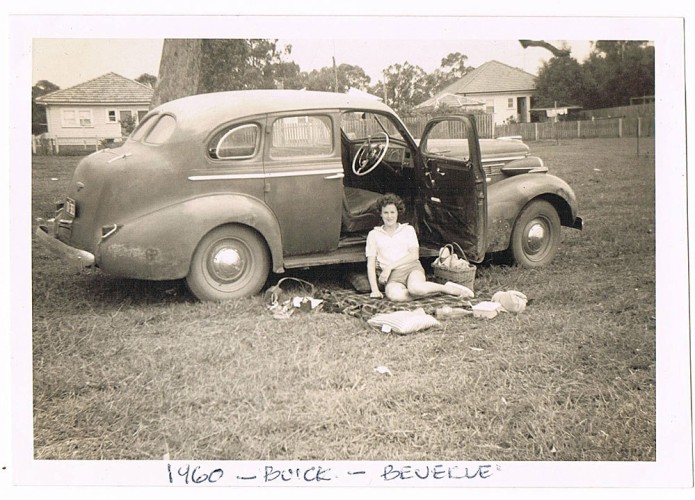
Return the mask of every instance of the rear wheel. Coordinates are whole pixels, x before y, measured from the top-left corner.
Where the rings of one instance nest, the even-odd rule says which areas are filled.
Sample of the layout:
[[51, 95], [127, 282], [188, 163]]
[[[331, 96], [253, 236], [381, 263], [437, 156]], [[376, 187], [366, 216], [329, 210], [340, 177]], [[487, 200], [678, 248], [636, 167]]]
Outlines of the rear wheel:
[[546, 265], [552, 261], [558, 250], [560, 239], [561, 224], [559, 216], [552, 204], [543, 200], [535, 200], [528, 204], [520, 213], [515, 223], [511, 238], [510, 250], [513, 260], [519, 265], [530, 268], [540, 267]]
[[255, 231], [243, 226], [229, 225], [215, 228], [201, 240], [193, 256], [189, 273], [186, 279], [188, 287], [197, 298], [204, 301], [220, 301], [252, 295], [260, 291], [268, 276], [270, 267], [270, 260], [267, 247], [262, 239]]

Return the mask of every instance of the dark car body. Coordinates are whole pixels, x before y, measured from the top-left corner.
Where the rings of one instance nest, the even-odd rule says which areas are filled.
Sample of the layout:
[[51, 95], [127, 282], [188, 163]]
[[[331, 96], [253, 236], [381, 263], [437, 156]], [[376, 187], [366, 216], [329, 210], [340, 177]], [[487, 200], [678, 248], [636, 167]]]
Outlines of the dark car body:
[[[559, 236], [559, 225], [582, 228], [573, 191], [563, 180], [549, 174], [540, 159], [528, 156], [528, 147], [517, 139], [478, 140], [473, 116], [438, 117], [427, 125], [419, 146], [391, 108], [373, 98], [346, 94], [283, 90], [226, 92], [193, 96], [165, 103], [149, 113], [120, 148], [93, 153], [78, 164], [65, 197], [52, 220], [39, 222], [37, 236], [54, 250], [87, 266], [95, 265], [111, 275], [140, 279], [163, 280], [186, 278], [193, 293], [201, 299], [219, 300], [256, 293], [263, 285], [270, 270], [280, 273], [289, 268], [363, 261], [366, 232], [381, 222], [373, 202], [387, 191], [401, 195], [408, 208], [400, 220], [412, 223], [419, 235], [422, 255], [432, 255], [440, 245], [454, 241], [462, 246], [469, 261], [480, 262], [486, 253], [510, 250], [520, 265], [544, 265], [554, 257]], [[525, 214], [526, 229], [519, 229], [519, 218]]]

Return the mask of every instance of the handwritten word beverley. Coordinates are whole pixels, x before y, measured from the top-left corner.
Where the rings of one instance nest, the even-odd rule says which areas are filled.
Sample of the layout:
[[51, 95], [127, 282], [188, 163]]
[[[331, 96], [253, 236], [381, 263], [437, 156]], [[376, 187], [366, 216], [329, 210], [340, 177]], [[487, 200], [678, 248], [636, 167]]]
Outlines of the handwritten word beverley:
[[[489, 464], [468, 466], [458, 465], [400, 465], [388, 464], [373, 470], [363, 470], [358, 467], [353, 467], [348, 470], [316, 465], [305, 467], [277, 467], [269, 464], [250, 472], [246, 470], [225, 475], [225, 471], [219, 467], [204, 467], [199, 465], [185, 464], [178, 467], [167, 463], [168, 483], [174, 485], [202, 485], [267, 484], [271, 485], [290, 484], [304, 484], [308, 485], [320, 483], [324, 484], [337, 480], [340, 484], [361, 483], [367, 481], [372, 485], [374, 480], [395, 484], [405, 482], [437, 482], [443, 480], [484, 480], [493, 476], [493, 466]], [[498, 465], [496, 470], [502, 470]]]
[[429, 479], [473, 479], [477, 477], [485, 479], [492, 475], [491, 469], [492, 465], [480, 465], [473, 468], [453, 466], [445, 467], [441, 465], [419, 467], [407, 466], [396, 468], [391, 465], [386, 465], [380, 477], [386, 481], [416, 479], [424, 480]]

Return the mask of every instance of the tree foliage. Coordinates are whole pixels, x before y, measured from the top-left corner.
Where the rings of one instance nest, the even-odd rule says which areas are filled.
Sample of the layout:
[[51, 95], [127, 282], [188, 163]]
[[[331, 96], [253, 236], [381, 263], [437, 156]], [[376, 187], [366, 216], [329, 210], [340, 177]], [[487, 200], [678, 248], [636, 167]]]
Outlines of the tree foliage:
[[474, 68], [466, 66], [467, 56], [458, 52], [448, 54], [445, 58], [441, 58], [440, 67], [434, 70], [429, 76], [429, 80], [428, 84], [430, 88], [430, 94], [434, 95], [465, 76], [469, 72]]
[[301, 75], [304, 82], [303, 87], [309, 90], [314, 90], [340, 92], [345, 92], [351, 88], [367, 91], [371, 79], [360, 66], [345, 64], [341, 64], [335, 67], [324, 67], [318, 70], [313, 70], [310, 72], [305, 72]]
[[536, 81], [536, 94], [535, 105], [542, 107], [560, 106], [576, 104], [583, 101], [583, 90], [585, 86], [583, 82], [583, 74], [581, 65], [573, 57], [554, 57], [548, 61], [543, 63]]
[[594, 48], [595, 57], [588, 61], [598, 66], [593, 71], [599, 88], [605, 96], [609, 97], [610, 102], [605, 105], [611, 106], [628, 105], [631, 97], [639, 97], [655, 95], [655, 67], [654, 47], [646, 42], [642, 41], [596, 41]]
[[384, 82], [372, 89], [372, 93], [376, 95], [385, 96], [386, 103], [400, 113], [407, 113], [411, 111], [413, 107], [427, 99], [431, 96], [430, 80], [427, 74], [421, 67], [411, 64], [406, 61], [402, 64], [394, 64], [389, 66], [384, 70], [385, 84], [385, 93], [384, 90]]
[[[468, 56], [460, 52], [449, 53], [440, 60], [440, 66], [428, 75], [421, 67], [406, 62], [392, 64], [382, 70], [383, 78], [373, 84], [361, 66], [344, 63], [328, 65], [312, 71], [303, 71], [291, 58], [292, 46], [278, 47], [277, 40], [265, 39], [204, 39], [203, 59], [200, 63], [200, 93], [230, 90], [283, 88], [343, 92], [351, 88], [363, 90], [383, 98], [388, 104], [401, 113], [406, 112], [462, 78], [474, 68], [467, 65]], [[588, 109], [629, 104], [630, 98], [654, 94], [654, 47], [643, 41], [596, 41], [588, 59], [582, 63], [571, 57], [566, 49], [558, 50], [556, 56], [543, 64], [538, 75], [535, 105], [544, 107], [578, 105]]]
[[537, 79], [536, 105], [551, 107], [555, 101], [559, 105], [579, 105], [587, 109], [592, 109], [628, 105], [631, 97], [654, 96], [654, 47], [643, 41], [596, 41], [589, 57], [581, 65], [571, 57], [554, 57], [542, 66]]
[[59, 87], [48, 80], [41, 80], [32, 87], [32, 134], [35, 135], [47, 132], [47, 123], [46, 110], [45, 106], [35, 103], [36, 98], [61, 89]]
[[295, 63], [283, 61], [283, 56], [291, 54], [291, 46], [287, 46], [284, 50], [277, 48], [277, 40], [259, 39], [208, 39], [204, 42], [203, 58], [201, 62], [202, 74], [202, 85], [205, 92], [212, 92], [232, 90], [259, 89], [273, 89], [283, 85], [287, 88], [291, 88], [296, 85], [299, 68]]
[[149, 87], [153, 89], [156, 85], [157, 81], [157, 77], [153, 75], [147, 73], [143, 73], [134, 80], [139, 83], [140, 83]]

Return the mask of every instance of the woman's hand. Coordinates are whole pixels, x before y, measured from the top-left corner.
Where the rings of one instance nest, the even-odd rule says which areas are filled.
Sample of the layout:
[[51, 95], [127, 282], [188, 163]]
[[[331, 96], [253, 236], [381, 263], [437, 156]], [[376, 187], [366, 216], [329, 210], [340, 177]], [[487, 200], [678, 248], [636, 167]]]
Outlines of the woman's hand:
[[381, 272], [378, 279], [379, 283], [384, 284], [386, 284], [390, 275], [392, 271], [393, 270], [389, 267], [384, 267]]
[[371, 292], [370, 295], [371, 298], [383, 298], [383, 294], [380, 290], [376, 290]]

